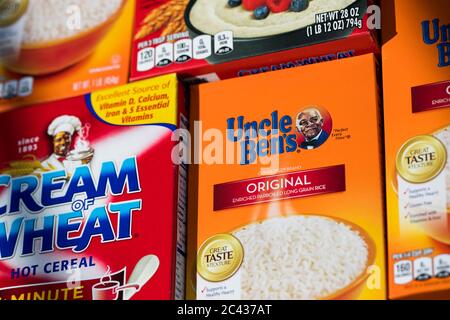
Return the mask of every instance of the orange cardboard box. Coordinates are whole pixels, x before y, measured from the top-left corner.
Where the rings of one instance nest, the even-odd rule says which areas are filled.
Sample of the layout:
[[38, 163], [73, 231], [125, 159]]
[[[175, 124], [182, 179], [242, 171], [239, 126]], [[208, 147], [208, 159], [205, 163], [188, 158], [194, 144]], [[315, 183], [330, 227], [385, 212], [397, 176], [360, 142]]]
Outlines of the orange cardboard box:
[[386, 174], [388, 225], [389, 294], [391, 298], [411, 298], [418, 297], [427, 298], [450, 297], [450, 218], [449, 214], [450, 192], [450, 177], [448, 153], [450, 142], [449, 130], [450, 119], [450, 13], [447, 0], [423, 1], [389, 1], [383, 1], [382, 11], [387, 15], [383, 18], [383, 68], [386, 153]]
[[1, 2], [0, 35], [5, 40], [0, 46], [0, 112], [15, 106], [46, 102], [81, 95], [96, 90], [126, 83], [128, 78], [131, 37], [135, 4], [135, 0], [93, 1], [69, 1], [53, 2], [51, 6], [46, 4], [43, 0], [9, 0]]
[[193, 154], [196, 165], [191, 170], [190, 181], [188, 237], [187, 291], [189, 299], [382, 299], [386, 297], [383, 210], [383, 199], [379, 115], [375, 57], [371, 54], [309, 66], [302, 69], [292, 69], [199, 85], [193, 89], [192, 117], [202, 121], [194, 125], [195, 146]]

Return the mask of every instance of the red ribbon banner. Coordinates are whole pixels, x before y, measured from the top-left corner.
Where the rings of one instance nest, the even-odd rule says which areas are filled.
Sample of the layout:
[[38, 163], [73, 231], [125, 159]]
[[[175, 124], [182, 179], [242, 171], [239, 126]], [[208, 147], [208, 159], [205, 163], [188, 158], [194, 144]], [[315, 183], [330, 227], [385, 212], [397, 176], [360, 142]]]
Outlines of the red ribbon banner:
[[269, 176], [214, 185], [214, 211], [260, 203], [292, 198], [306, 197], [316, 195], [345, 191], [345, 166], [342, 165], [328, 167], [277, 175]]
[[450, 107], [450, 81], [442, 82], [431, 84], [411, 88], [412, 96], [412, 109], [413, 113], [416, 113], [436, 109], [441, 108]]

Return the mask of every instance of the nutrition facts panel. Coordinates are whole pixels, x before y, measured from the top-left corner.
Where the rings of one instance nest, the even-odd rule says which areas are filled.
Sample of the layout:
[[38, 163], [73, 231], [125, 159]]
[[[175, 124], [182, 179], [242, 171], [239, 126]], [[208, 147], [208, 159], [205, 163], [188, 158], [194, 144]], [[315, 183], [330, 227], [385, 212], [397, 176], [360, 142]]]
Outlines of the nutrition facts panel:
[[395, 284], [400, 285], [406, 284], [415, 281], [426, 281], [435, 278], [441, 279], [450, 277], [450, 254], [442, 254], [434, 257], [422, 257], [412, 260], [400, 260], [394, 264], [394, 280]]

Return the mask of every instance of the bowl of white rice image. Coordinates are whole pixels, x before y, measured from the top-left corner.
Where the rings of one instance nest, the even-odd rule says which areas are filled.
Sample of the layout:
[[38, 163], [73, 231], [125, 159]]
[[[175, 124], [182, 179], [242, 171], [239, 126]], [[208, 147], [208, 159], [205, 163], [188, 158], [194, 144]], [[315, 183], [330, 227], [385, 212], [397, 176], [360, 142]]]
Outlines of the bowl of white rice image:
[[363, 288], [368, 277], [367, 268], [373, 264], [375, 259], [375, 244], [366, 231], [354, 224], [340, 219], [322, 216], [308, 215], [295, 215], [291, 216], [271, 218], [244, 226], [231, 233], [241, 242], [244, 250], [244, 258], [240, 269], [241, 283], [241, 300], [307, 300], [330, 299], [352, 299], [357, 297]]
[[6, 68], [17, 73], [35, 75], [43, 75], [60, 71], [79, 62], [91, 54], [110, 29], [120, 15], [125, 4], [126, 0], [30, 0], [25, 17], [20, 52], [12, 58], [7, 59], [4, 63]]

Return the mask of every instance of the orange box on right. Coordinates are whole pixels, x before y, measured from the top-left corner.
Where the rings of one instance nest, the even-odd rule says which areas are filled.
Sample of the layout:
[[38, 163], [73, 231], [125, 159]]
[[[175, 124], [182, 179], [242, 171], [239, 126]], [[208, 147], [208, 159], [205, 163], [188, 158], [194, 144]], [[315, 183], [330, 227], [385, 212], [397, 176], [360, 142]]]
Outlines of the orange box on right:
[[389, 275], [390, 298], [450, 298], [450, 165], [448, 152], [450, 144], [450, 13], [447, 0], [423, 1], [386, 0], [382, 2], [383, 22], [383, 65], [386, 159], [386, 187], [387, 191]]

